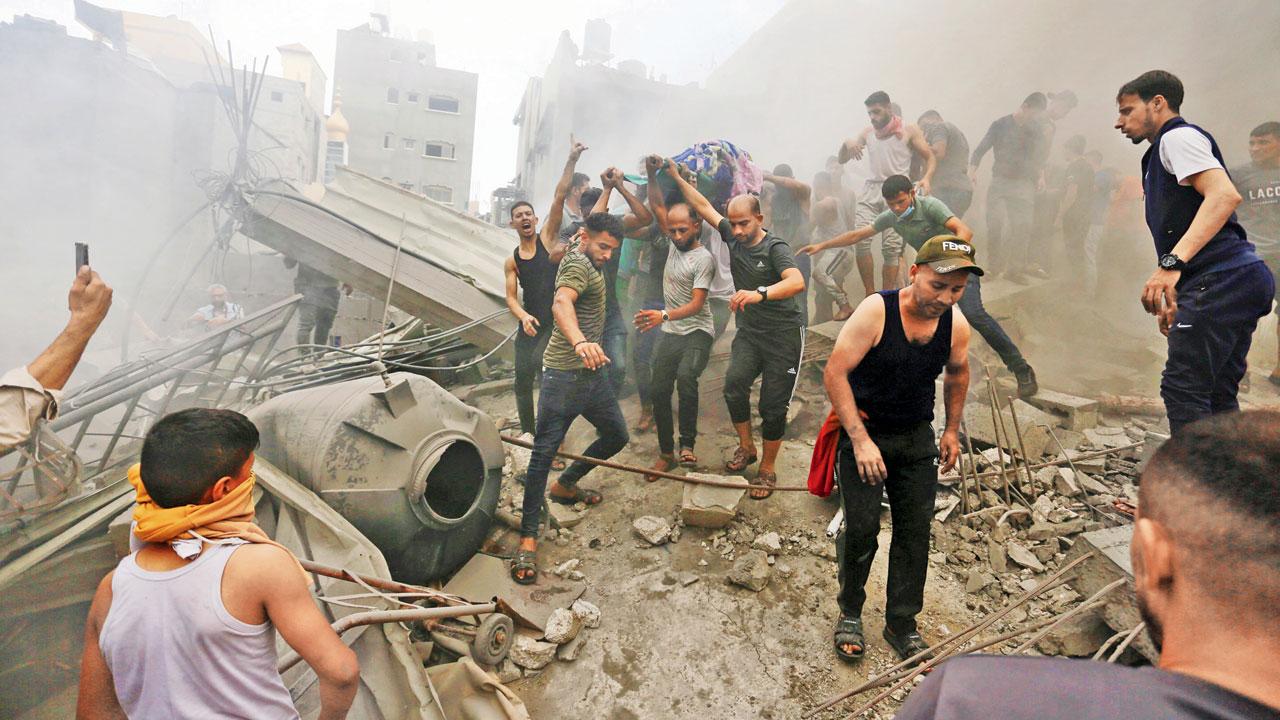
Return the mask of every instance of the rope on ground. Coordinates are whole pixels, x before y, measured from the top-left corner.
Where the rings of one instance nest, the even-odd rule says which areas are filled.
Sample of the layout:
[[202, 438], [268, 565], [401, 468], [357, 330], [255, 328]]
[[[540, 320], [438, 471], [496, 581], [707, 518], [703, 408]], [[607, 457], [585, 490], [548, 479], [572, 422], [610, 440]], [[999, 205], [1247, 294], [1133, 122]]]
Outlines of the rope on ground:
[[[808, 491], [808, 486], [772, 486], [761, 484], [742, 482], [722, 481], [684, 476], [656, 470], [637, 467], [557, 450], [555, 455], [569, 460], [580, 461], [599, 466], [648, 476], [652, 476], [691, 484], [740, 489], [756, 489], [778, 491]], [[501, 434], [501, 439], [506, 443], [533, 450], [533, 443], [511, 435]]]

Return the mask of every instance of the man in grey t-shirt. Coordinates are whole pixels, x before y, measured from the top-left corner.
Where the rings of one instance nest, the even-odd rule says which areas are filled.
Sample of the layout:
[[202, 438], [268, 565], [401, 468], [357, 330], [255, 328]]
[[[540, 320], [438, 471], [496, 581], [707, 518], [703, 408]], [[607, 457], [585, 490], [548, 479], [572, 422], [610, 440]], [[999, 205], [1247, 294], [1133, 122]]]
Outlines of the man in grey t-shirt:
[[669, 246], [663, 277], [665, 310], [640, 310], [633, 321], [640, 332], [654, 332], [660, 325], [662, 334], [653, 353], [650, 392], [660, 454], [652, 468], [669, 472], [675, 465], [672, 408], [672, 391], [679, 388], [680, 464], [691, 467], [697, 464], [694, 448], [697, 431], [699, 379], [708, 362], [715, 330], [708, 297], [716, 272], [716, 260], [701, 243], [702, 221], [685, 202], [666, 206], [654, 175], [661, 165], [661, 159], [655, 156], [647, 159], [649, 203], [658, 224], [657, 242]]

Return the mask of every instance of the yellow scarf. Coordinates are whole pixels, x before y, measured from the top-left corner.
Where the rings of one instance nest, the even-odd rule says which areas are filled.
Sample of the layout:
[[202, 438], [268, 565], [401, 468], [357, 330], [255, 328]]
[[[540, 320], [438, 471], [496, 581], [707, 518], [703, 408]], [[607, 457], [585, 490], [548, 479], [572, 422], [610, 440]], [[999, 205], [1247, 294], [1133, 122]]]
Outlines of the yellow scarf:
[[[218, 500], [207, 504], [193, 504], [169, 508], [160, 507], [150, 497], [141, 479], [140, 464], [136, 464], [128, 469], [128, 478], [136, 493], [135, 506], [132, 515], [134, 522], [133, 534], [140, 540], [151, 543], [168, 543], [173, 540], [196, 539], [196, 533], [205, 540], [238, 538], [251, 543], [270, 544], [285, 550], [297, 562], [291, 551], [273, 540], [254, 522], [253, 491], [257, 480], [251, 473], [249, 478]], [[307, 576], [299, 563], [297, 568]]]

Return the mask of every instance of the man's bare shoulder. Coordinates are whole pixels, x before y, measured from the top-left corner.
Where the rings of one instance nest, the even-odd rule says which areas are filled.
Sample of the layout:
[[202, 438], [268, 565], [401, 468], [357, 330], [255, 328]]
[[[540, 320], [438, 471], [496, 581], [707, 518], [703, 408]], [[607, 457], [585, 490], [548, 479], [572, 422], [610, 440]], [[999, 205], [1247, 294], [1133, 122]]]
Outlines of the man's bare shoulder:
[[262, 543], [248, 543], [237, 548], [228, 560], [224, 574], [224, 580], [234, 585], [249, 584], [266, 588], [279, 586], [281, 582], [295, 582], [301, 579], [294, 559], [289, 552], [280, 546]]

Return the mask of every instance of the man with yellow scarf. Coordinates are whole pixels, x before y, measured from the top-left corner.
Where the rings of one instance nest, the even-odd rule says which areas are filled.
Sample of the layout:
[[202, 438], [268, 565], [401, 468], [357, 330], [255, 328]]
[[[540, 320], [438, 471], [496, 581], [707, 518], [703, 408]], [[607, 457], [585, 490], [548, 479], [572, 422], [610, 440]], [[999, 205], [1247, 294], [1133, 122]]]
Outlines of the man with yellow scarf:
[[254, 524], [252, 468], [259, 435], [251, 420], [234, 411], [196, 408], [169, 414], [154, 425], [144, 440], [141, 462], [128, 472], [137, 494], [133, 533], [140, 546], [103, 579], [96, 592], [87, 620], [77, 712], [77, 718], [155, 717], [174, 718], [299, 718], [276, 667], [275, 631], [312, 667], [319, 679], [322, 719], [344, 719], [356, 693], [359, 670], [355, 653], [343, 643], [314, 603], [297, 559]]

